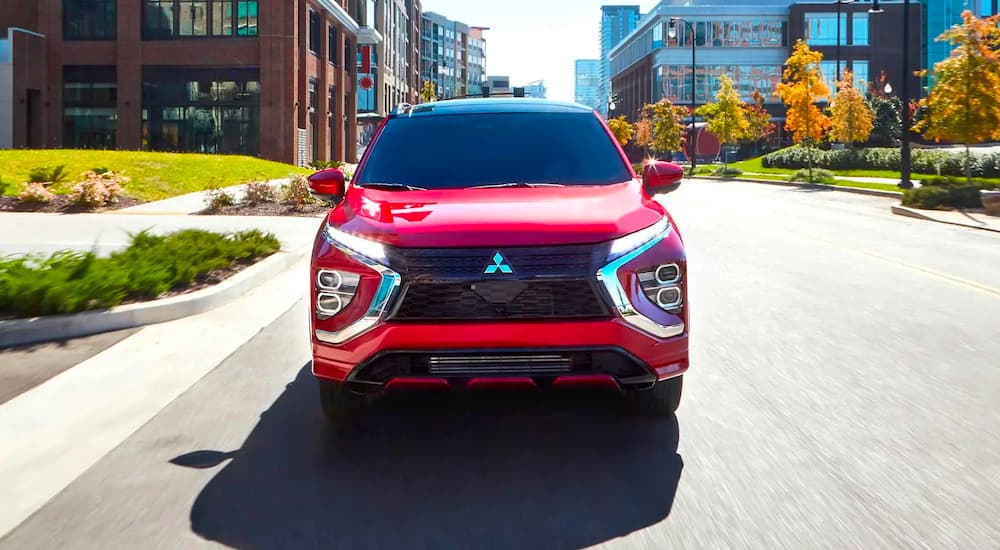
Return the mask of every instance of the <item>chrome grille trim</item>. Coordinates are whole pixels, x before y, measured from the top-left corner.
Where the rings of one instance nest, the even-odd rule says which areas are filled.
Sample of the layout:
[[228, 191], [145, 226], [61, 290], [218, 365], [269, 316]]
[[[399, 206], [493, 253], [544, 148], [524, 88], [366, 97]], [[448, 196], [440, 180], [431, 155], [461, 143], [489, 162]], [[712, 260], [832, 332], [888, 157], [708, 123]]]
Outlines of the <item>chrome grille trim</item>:
[[527, 355], [523, 356], [435, 356], [428, 358], [428, 374], [447, 375], [517, 374], [558, 374], [572, 372], [572, 358], [560, 355]]

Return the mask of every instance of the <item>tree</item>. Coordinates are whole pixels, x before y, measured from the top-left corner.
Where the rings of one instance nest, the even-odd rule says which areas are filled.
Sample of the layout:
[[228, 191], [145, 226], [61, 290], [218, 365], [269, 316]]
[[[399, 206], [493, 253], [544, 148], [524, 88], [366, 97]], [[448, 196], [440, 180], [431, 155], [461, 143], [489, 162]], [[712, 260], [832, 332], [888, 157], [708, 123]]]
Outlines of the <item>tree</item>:
[[634, 140], [637, 145], [645, 150], [648, 155], [653, 142], [653, 128], [651, 120], [647, 116], [643, 116], [634, 124], [635, 132]]
[[671, 151], [679, 151], [683, 150], [686, 142], [684, 134], [685, 126], [683, 118], [688, 114], [688, 109], [684, 107], [675, 105], [668, 99], [663, 99], [656, 103], [645, 105], [642, 110], [643, 116], [648, 117], [652, 125], [652, 134], [651, 147], [654, 152], [661, 153]]
[[623, 147], [631, 141], [635, 133], [633, 125], [628, 122], [625, 116], [620, 116], [610, 120], [608, 122], [609, 127], [617, 140]]
[[764, 106], [765, 100], [765, 95], [756, 89], [751, 94], [751, 101], [743, 104], [744, 115], [748, 123], [748, 126], [743, 141], [750, 143], [757, 143], [766, 139], [774, 133], [775, 126], [771, 121], [771, 116]]
[[[720, 88], [716, 95], [716, 102], [708, 103], [698, 108], [695, 113], [705, 118], [708, 131], [712, 132], [720, 141], [724, 145], [734, 145], [744, 138], [749, 126], [744, 110], [744, 103], [735, 89], [731, 78], [725, 74], [719, 77]], [[728, 167], [728, 155], [724, 155], [724, 174]]]
[[851, 71], [845, 70], [841, 81], [837, 83], [838, 93], [834, 98], [831, 108], [832, 121], [831, 134], [834, 139], [842, 143], [851, 144], [864, 142], [868, 140], [874, 127], [872, 111], [863, 97], [854, 86]]
[[967, 179], [971, 186], [971, 153], [969, 145], [992, 139], [1000, 139], [1000, 42], [1000, 16], [977, 18], [967, 10], [962, 13], [962, 24], [953, 27], [937, 37], [937, 41], [946, 41], [956, 46], [949, 58], [936, 64], [933, 70], [933, 86], [928, 96], [921, 101], [922, 117], [913, 129], [938, 142], [944, 140], [964, 144], [966, 149], [965, 168]]
[[792, 133], [793, 141], [804, 145], [807, 150], [809, 170], [809, 180], [813, 180], [812, 168], [813, 164], [813, 145], [822, 139], [830, 124], [829, 118], [817, 107], [816, 102], [829, 99], [830, 91], [820, 70], [821, 53], [810, 49], [802, 40], [798, 40], [792, 54], [786, 61], [782, 82], [778, 84], [776, 93], [787, 107], [785, 128]]
[[424, 81], [420, 96], [421, 102], [424, 103], [428, 103], [437, 101], [436, 88], [434, 82], [430, 81]]

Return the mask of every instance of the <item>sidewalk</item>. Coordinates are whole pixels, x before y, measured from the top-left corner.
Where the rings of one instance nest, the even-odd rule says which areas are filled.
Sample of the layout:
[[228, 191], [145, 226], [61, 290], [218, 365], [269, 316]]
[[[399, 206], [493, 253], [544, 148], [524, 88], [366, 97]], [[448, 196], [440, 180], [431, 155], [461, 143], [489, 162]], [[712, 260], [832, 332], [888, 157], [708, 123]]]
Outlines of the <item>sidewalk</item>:
[[[168, 215], [180, 215], [193, 214], [201, 211], [206, 208], [210, 191], [199, 191], [158, 201], [151, 202], [108, 212], [105, 214], [145, 214]], [[223, 190], [231, 194], [238, 201], [242, 200], [245, 193], [245, 184], [223, 188]], [[289, 183], [288, 178], [267, 181], [273, 188]]]
[[892, 206], [892, 212], [898, 215], [942, 223], [991, 231], [1000, 233], [1000, 217], [988, 215], [980, 212], [933, 210], [918, 209], [902, 206]]

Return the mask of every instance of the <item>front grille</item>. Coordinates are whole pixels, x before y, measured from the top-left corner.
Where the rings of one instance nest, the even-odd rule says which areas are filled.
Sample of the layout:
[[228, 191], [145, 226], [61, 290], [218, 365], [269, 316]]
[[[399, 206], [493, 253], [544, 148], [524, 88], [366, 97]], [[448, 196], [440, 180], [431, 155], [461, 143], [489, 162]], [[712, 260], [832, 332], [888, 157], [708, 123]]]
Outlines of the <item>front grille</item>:
[[459, 283], [411, 283], [406, 286], [399, 307], [391, 317], [396, 320], [469, 320], [516, 319], [573, 318], [608, 316], [607, 307], [596, 292], [594, 284], [588, 280], [577, 279], [554, 281], [483, 281]]
[[447, 355], [428, 357], [428, 374], [441, 376], [470, 375], [478, 376], [499, 375], [555, 375], [571, 372], [573, 367], [571, 357], [564, 355]]
[[592, 277], [605, 262], [609, 251], [609, 243], [595, 244], [530, 247], [483, 248], [430, 248], [414, 249], [389, 247], [387, 251], [390, 267], [403, 275], [406, 280], [416, 282], [468, 281], [482, 278], [486, 267], [491, 264], [495, 252], [501, 252], [513, 270], [513, 277], [519, 279], [548, 278], [581, 278]]
[[527, 376], [540, 380], [550, 380], [562, 375], [589, 374], [604, 374], [611, 375], [624, 384], [643, 384], [655, 381], [655, 377], [646, 366], [619, 348], [549, 348], [545, 349], [391, 351], [382, 353], [359, 367], [349, 376], [349, 381], [364, 385], [382, 385], [394, 378], [431, 376], [449, 379], [465, 379], [478, 377]]

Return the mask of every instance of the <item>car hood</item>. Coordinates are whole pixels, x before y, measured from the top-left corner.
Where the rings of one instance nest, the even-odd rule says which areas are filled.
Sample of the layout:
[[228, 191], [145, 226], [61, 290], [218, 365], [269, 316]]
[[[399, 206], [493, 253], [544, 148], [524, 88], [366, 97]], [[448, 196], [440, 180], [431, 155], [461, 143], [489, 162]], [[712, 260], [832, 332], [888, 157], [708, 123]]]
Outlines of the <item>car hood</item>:
[[550, 245], [593, 243], [610, 240], [644, 228], [657, 222], [665, 213], [663, 207], [644, 194], [638, 179], [618, 184], [603, 186], [467, 189], [400, 192], [350, 187], [344, 203], [330, 213], [328, 222], [344, 231], [393, 246], [408, 248], [431, 247], [472, 247]]

